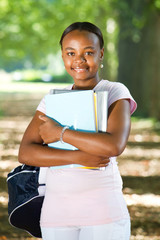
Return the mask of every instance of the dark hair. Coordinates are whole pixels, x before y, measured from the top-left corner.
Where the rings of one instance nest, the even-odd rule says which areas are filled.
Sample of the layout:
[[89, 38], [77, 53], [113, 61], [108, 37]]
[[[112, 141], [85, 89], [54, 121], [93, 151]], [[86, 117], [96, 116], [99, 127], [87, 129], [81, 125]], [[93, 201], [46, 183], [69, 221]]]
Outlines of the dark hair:
[[76, 22], [72, 24], [65, 29], [62, 35], [59, 43], [60, 43], [62, 49], [62, 43], [63, 39], [66, 35], [72, 31], [77, 30], [82, 31], [86, 31], [96, 34], [99, 39], [100, 44], [100, 48], [102, 49], [104, 45], [104, 43], [103, 36], [101, 31], [98, 27], [93, 24], [89, 22]]

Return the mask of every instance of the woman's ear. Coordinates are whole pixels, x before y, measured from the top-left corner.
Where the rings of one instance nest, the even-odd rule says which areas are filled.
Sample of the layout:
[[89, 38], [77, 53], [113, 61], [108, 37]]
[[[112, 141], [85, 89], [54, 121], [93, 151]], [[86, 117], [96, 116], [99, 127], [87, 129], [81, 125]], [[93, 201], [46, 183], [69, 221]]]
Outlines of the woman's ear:
[[104, 54], [104, 49], [103, 47], [100, 51], [100, 60], [103, 60]]

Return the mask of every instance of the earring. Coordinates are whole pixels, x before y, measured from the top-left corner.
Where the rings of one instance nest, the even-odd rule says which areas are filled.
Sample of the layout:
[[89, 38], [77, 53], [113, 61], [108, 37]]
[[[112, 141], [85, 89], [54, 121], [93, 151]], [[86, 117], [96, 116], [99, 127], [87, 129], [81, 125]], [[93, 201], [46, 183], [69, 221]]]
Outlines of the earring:
[[101, 63], [100, 66], [101, 70], [104, 66], [103, 63]]

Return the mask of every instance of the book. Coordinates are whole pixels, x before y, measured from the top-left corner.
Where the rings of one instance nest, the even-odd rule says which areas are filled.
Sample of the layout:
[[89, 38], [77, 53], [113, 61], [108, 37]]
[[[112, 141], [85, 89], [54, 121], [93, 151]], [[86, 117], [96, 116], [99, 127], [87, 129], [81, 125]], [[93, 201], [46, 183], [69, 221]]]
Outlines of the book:
[[97, 91], [95, 92], [97, 96], [96, 98], [97, 106], [97, 127], [99, 132], [106, 132], [107, 128], [108, 109], [108, 92], [106, 91]]
[[[50, 94], [45, 96], [46, 110], [46, 115], [60, 123], [63, 126], [68, 126], [72, 129], [80, 131], [94, 132], [99, 131], [106, 131], [107, 125], [107, 101], [108, 91], [103, 91], [83, 90], [72, 90], [58, 89], [50, 90]], [[76, 150], [76, 148], [70, 144], [66, 143], [62, 143], [59, 141], [52, 143], [48, 144], [49, 147], [68, 150]], [[71, 165], [55, 166], [52, 168], [77, 167], [85, 167], [77, 164], [73, 164]]]
[[[92, 90], [86, 91], [78, 91], [70, 93], [65, 93], [48, 95], [45, 97], [46, 107], [46, 114], [47, 116], [52, 118], [57, 121], [63, 126], [68, 126], [72, 129], [80, 131], [84, 131], [95, 132], [96, 130], [95, 118], [94, 101], [93, 91]], [[77, 149], [73, 146], [67, 143], [62, 143], [59, 141], [52, 143], [48, 144], [49, 147], [68, 150], [75, 150]], [[82, 167], [82, 165], [74, 164], [70, 165], [63, 165], [63, 169], [65, 167]], [[62, 166], [55, 166], [52, 168], [62, 168]]]
[[[107, 127], [108, 109], [108, 91], [98, 90], [91, 90], [94, 91], [95, 110], [95, 115], [97, 123], [97, 131], [102, 132], [106, 132]], [[54, 94], [69, 93], [73, 93], [79, 91], [83, 91], [81, 90], [77, 90], [59, 89], [51, 89], [50, 92], [50, 94]]]

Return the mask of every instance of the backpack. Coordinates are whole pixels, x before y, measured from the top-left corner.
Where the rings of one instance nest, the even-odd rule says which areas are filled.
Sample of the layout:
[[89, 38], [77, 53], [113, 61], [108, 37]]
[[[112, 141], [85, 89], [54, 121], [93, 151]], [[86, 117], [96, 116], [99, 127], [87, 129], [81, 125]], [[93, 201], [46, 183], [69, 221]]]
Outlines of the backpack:
[[[9, 200], [8, 205], [9, 223], [13, 226], [24, 230], [31, 234], [33, 237], [41, 238], [40, 222], [40, 218], [41, 208], [43, 203], [45, 191], [45, 183], [40, 183], [39, 174], [40, 176], [40, 167], [36, 167], [25, 165], [21, 165], [12, 170], [7, 176], [7, 181]], [[41, 169], [47, 169], [46, 167]], [[41, 187], [41, 192], [40, 190]]]

